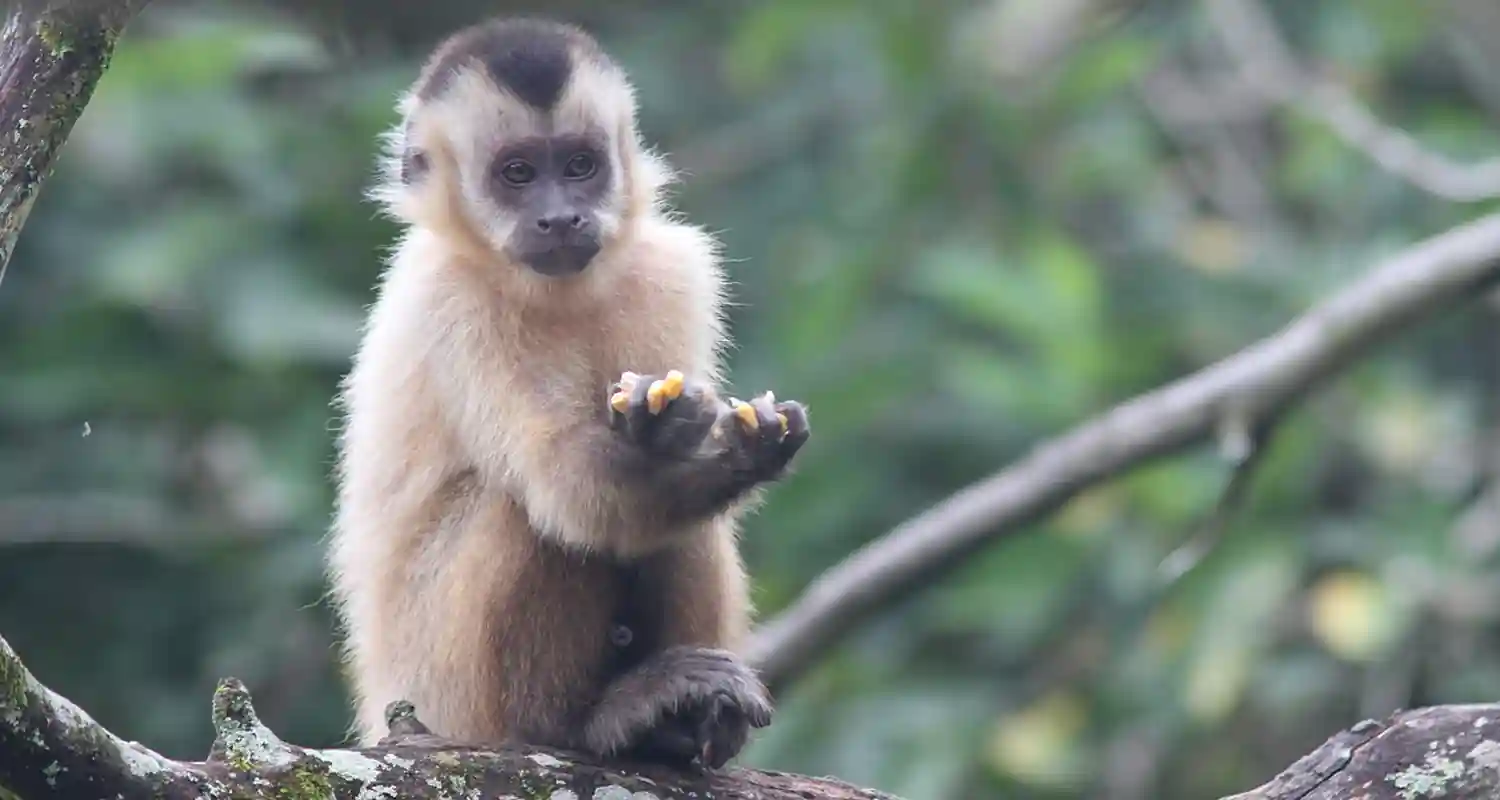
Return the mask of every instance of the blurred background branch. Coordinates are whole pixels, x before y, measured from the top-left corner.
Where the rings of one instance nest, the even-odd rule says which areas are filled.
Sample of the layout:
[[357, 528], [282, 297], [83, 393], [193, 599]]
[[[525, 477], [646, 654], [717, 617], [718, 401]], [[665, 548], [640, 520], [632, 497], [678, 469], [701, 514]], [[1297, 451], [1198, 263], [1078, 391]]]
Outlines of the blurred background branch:
[[[1269, 102], [1288, 104], [1321, 121], [1352, 147], [1367, 155], [1379, 167], [1438, 197], [1455, 202], [1475, 202], [1500, 196], [1500, 156], [1471, 163], [1457, 162], [1428, 149], [1403, 130], [1384, 124], [1347, 88], [1304, 67], [1280, 35], [1273, 18], [1258, 0], [1211, 0], [1205, 5], [1218, 33], [1236, 63], [1239, 78], [1253, 92]], [[1233, 90], [1205, 104], [1211, 106], [1228, 98], [1243, 102], [1247, 93]]]
[[[941, 577], [980, 548], [1055, 509], [1100, 482], [1210, 436], [1225, 425], [1252, 430], [1403, 329], [1473, 299], [1500, 278], [1500, 213], [1429, 239], [1371, 269], [1370, 274], [1296, 320], [1278, 334], [1175, 383], [1129, 401], [1051, 441], [1007, 469], [956, 494], [901, 525], [817, 578], [798, 601], [759, 629], [749, 650], [769, 685], [777, 686], [795, 678], [854, 626]], [[1241, 465], [1253, 451], [1247, 443], [1245, 456], [1232, 461]]]

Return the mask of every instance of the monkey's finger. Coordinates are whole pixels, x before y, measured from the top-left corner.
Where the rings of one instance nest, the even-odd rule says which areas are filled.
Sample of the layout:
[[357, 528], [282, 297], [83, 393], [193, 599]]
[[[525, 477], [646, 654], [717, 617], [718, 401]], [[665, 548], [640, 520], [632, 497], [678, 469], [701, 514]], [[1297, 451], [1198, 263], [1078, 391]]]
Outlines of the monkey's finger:
[[664, 381], [658, 380], [652, 382], [647, 390], [647, 410], [653, 415], [658, 415], [665, 407], [667, 401], [668, 401], [666, 385]]
[[784, 401], [776, 405], [777, 412], [786, 419], [787, 423], [781, 446], [783, 456], [789, 459], [806, 443], [810, 436], [810, 424], [805, 406], [795, 401]]
[[770, 725], [774, 714], [773, 707], [763, 690], [753, 692], [739, 698], [738, 705], [750, 726], [756, 728], [763, 728]]
[[781, 440], [781, 425], [774, 402], [774, 396], [769, 392], [749, 402], [756, 416], [757, 429], [748, 443], [756, 461], [760, 463], [769, 463], [777, 458]]
[[659, 416], [656, 429], [653, 433], [652, 448], [664, 455], [672, 457], [686, 457], [700, 446], [717, 420], [717, 402], [710, 397], [706, 387], [696, 384], [687, 386], [666, 412]]
[[651, 414], [658, 415], [666, 408], [667, 404], [681, 396], [684, 385], [684, 376], [680, 371], [671, 370], [663, 378], [651, 381], [647, 391], [647, 406]]
[[719, 769], [737, 754], [748, 739], [748, 727], [738, 706], [731, 697], [719, 691], [708, 703], [703, 716], [700, 736], [703, 746], [701, 753], [702, 763], [714, 769]]
[[632, 394], [641, 376], [631, 371], [623, 371], [617, 380], [610, 384], [606, 392], [607, 404], [610, 408], [610, 417], [611, 427], [618, 429], [623, 421], [623, 417], [627, 412]]
[[634, 749], [644, 751], [649, 754], [661, 754], [674, 761], [691, 761], [701, 752], [697, 727], [679, 719], [668, 718], [645, 732]]
[[743, 433], [753, 435], [758, 430], [759, 424], [757, 415], [753, 406], [737, 398], [730, 397], [729, 404], [740, 428]]
[[627, 409], [624, 413], [629, 433], [638, 441], [644, 441], [655, 422], [655, 416], [649, 409], [649, 394], [652, 386], [658, 382], [653, 376], [642, 376], [632, 386], [627, 404]]
[[621, 418], [628, 410], [630, 398], [630, 394], [617, 384], [610, 387], [608, 404], [611, 410], [611, 415], [612, 421]]
[[772, 434], [775, 439], [780, 439], [781, 423], [774, 395], [769, 391], [758, 397], [753, 399], [750, 403], [755, 412], [757, 425], [762, 435]]
[[667, 372], [661, 383], [664, 396], [669, 400], [674, 400], [681, 396], [685, 387], [685, 377], [682, 372], [674, 369]]

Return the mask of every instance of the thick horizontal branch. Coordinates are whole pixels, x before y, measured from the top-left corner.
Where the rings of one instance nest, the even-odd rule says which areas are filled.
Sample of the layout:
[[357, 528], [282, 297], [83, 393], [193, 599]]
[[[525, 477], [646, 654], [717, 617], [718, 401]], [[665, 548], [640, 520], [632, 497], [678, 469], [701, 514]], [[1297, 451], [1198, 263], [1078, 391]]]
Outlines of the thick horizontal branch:
[[[723, 800], [897, 800], [893, 796], [836, 781], [737, 768], [710, 775], [681, 773], [648, 766], [599, 763], [572, 753], [521, 746], [490, 750], [447, 742], [427, 732], [409, 703], [393, 703], [387, 717], [391, 734], [374, 749], [304, 749], [282, 741], [258, 719], [245, 686], [233, 679], [222, 681], [213, 698], [214, 740], [206, 761], [175, 761], [107, 731], [79, 708], [39, 683], [0, 637], [0, 797], [111, 797], [120, 800], [195, 800], [206, 797], [262, 798], [315, 797], [336, 800], [383, 798], [521, 797], [554, 800], [681, 800], [713, 797]], [[1471, 800], [1500, 796], [1500, 705], [1434, 707], [1399, 713], [1383, 722], [1366, 721], [1340, 733], [1259, 788], [1224, 800], [1329, 800], [1358, 796], [1367, 800], [1406, 800], [1415, 796]]]
[[409, 703], [395, 703], [388, 718], [392, 734], [375, 749], [307, 749], [284, 743], [258, 720], [246, 688], [233, 678], [222, 682], [212, 701], [216, 738], [205, 762], [175, 761], [112, 734], [72, 703], [45, 687], [31, 675], [4, 639], [0, 637], [0, 797], [108, 797], [123, 800], [195, 800], [206, 797], [260, 798], [315, 797], [333, 800], [380, 798], [523, 797], [553, 800], [683, 800], [712, 797], [722, 800], [895, 800], [892, 796], [835, 781], [766, 771], [731, 769], [708, 774], [678, 772], [655, 766], [597, 762], [576, 753], [518, 746], [492, 750], [449, 742], [427, 733]]
[[1357, 797], [1363, 800], [1412, 800], [1416, 798], [1442, 798], [1446, 800], [1492, 800], [1500, 795], [1500, 704], [1435, 706], [1396, 713], [1383, 722], [1366, 720], [1334, 736], [1261, 787], [1223, 800], [1344, 800]]
[[968, 487], [870, 543], [816, 579], [796, 602], [755, 632], [749, 654], [771, 686], [784, 685], [852, 629], [883, 608], [927, 584], [981, 548], [1014, 532], [1094, 485], [1217, 434], [1247, 432], [1396, 333], [1481, 296], [1481, 290], [1500, 278], [1500, 214], [1494, 214], [1441, 234], [1401, 252], [1273, 336], [1195, 374], [1119, 406], [1044, 445], [1000, 473]]

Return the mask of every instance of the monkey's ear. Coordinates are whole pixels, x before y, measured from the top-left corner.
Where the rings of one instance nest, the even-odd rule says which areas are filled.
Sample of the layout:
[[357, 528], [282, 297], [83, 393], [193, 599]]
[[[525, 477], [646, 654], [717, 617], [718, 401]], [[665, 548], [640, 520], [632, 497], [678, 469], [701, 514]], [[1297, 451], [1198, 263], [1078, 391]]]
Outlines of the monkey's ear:
[[403, 127], [401, 135], [401, 152], [399, 168], [399, 177], [402, 184], [408, 186], [423, 178], [431, 167], [427, 154], [413, 142], [413, 125], [409, 116]]
[[403, 185], [409, 186], [426, 174], [430, 166], [426, 153], [414, 147], [408, 146], [403, 149], [400, 162], [399, 176]]

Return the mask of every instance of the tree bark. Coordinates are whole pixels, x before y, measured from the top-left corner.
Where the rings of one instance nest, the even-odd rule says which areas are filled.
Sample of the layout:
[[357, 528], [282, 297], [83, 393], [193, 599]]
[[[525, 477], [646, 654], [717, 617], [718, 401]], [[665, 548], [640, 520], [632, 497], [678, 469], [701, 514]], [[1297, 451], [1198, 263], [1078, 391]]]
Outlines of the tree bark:
[[150, 0], [75, 0], [66, 3], [31, 0], [6, 6], [0, 36], [0, 281], [4, 275], [18, 238], [42, 184], [50, 174], [56, 158], [109, 63], [115, 44], [127, 24]]
[[[185, 800], [212, 797], [277, 800], [371, 800], [377, 798], [542, 798], [546, 800], [801, 800], [898, 800], [894, 796], [829, 779], [738, 768], [711, 773], [679, 772], [658, 766], [600, 761], [571, 752], [520, 746], [489, 749], [444, 740], [427, 731], [408, 702], [393, 703], [387, 716], [391, 734], [374, 749], [312, 749], [286, 744], [257, 719], [248, 691], [237, 679], [225, 679], [213, 696], [214, 741], [204, 762], [175, 761], [110, 733], [72, 703], [41, 685], [0, 637], [0, 798], [116, 798], [120, 800]], [[1407, 800], [1442, 797], [1446, 800], [1489, 800], [1500, 795], [1500, 704], [1432, 707], [1396, 713], [1382, 723], [1369, 719], [1339, 733], [1261, 787], [1222, 800]]]
[[1381, 722], [1369, 719], [1339, 733], [1261, 787], [1223, 800], [1417, 800], [1421, 798], [1442, 798], [1446, 800], [1492, 800], [1500, 795], [1500, 704], [1439, 706], [1399, 712]]
[[287, 800], [373, 800], [379, 798], [518, 798], [552, 800], [680, 800], [711, 798], [722, 800], [895, 800], [892, 796], [828, 779], [736, 768], [707, 773], [673, 771], [659, 766], [601, 761], [565, 751], [518, 746], [488, 749], [445, 740], [427, 732], [409, 703], [393, 703], [387, 718], [392, 734], [375, 748], [322, 750], [287, 745], [258, 720], [249, 693], [237, 679], [225, 679], [214, 694], [212, 710], [216, 737], [205, 761], [175, 761], [110, 733], [82, 710], [36, 681], [7, 643], [0, 637], [0, 798], [116, 798], [120, 800], [197, 800], [204, 798]]

